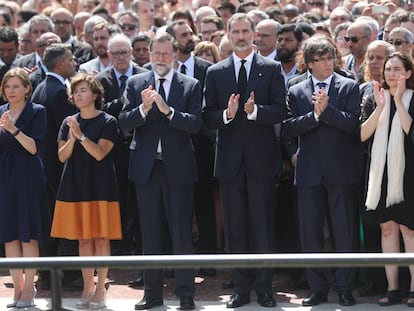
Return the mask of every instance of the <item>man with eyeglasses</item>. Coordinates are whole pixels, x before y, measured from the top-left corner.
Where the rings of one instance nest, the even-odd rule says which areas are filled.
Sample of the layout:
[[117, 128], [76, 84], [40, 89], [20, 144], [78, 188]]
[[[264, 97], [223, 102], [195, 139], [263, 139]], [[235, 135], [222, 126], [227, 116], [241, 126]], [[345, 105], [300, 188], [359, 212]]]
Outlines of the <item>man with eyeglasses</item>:
[[346, 68], [351, 72], [357, 81], [363, 82], [364, 76], [364, 61], [367, 48], [370, 42], [372, 42], [372, 29], [368, 23], [364, 21], [358, 21], [352, 23], [347, 30], [346, 35], [344, 38], [345, 42], [348, 44], [351, 54], [345, 58], [345, 64]]
[[[290, 137], [299, 137], [295, 176], [295, 183], [297, 190], [298, 218], [302, 251], [308, 253], [324, 251], [324, 223], [326, 216], [332, 232], [334, 251], [341, 253], [349, 253], [357, 251], [357, 218], [358, 210], [356, 186], [360, 178], [358, 159], [359, 141], [358, 137], [360, 104], [360, 97], [358, 83], [333, 72], [337, 48], [327, 39], [322, 36], [308, 38], [302, 45], [304, 60], [311, 74], [310, 78], [290, 87], [288, 94], [288, 119], [284, 122], [283, 131]], [[302, 306], [313, 306], [327, 301], [330, 285], [323, 269], [306, 268], [306, 278], [312, 292], [302, 301]], [[352, 293], [352, 288], [356, 275], [356, 268], [337, 268], [335, 272], [334, 287], [338, 294], [339, 305], [350, 306], [356, 303]]]
[[62, 42], [71, 46], [72, 53], [76, 59], [78, 64], [85, 63], [93, 58], [92, 53], [92, 48], [88, 45], [79, 41], [72, 35], [73, 31], [73, 15], [68, 9], [64, 8], [58, 8], [51, 12], [51, 19], [54, 24], [55, 28], [55, 33], [60, 37]]
[[413, 56], [413, 45], [414, 37], [412, 33], [408, 29], [401, 27], [396, 27], [389, 34], [387, 42], [388, 42], [394, 46], [396, 50], [404, 54], [411, 56]]
[[210, 41], [211, 39], [211, 35], [215, 32], [219, 30], [223, 30], [224, 26], [222, 21], [220, 17], [212, 15], [203, 18], [201, 22], [200, 27], [201, 39], [204, 41]]
[[[117, 176], [122, 228], [122, 241], [111, 241], [111, 249], [113, 255], [131, 255], [131, 249], [141, 252], [140, 239], [140, 227], [133, 221], [136, 217], [138, 208], [136, 203], [134, 185], [128, 180], [129, 146], [133, 136], [127, 132], [122, 132], [113, 149], [114, 160]], [[112, 67], [100, 73], [96, 76], [97, 80], [101, 82], [105, 90], [104, 97], [104, 110], [110, 114], [117, 118], [123, 106], [124, 100], [124, 93], [127, 79], [133, 75], [148, 71], [136, 65], [131, 60], [131, 44], [129, 38], [123, 34], [115, 34], [108, 40], [108, 54], [111, 61]], [[138, 240], [137, 246], [133, 244], [135, 240]]]
[[116, 20], [116, 24], [120, 27], [122, 31], [127, 37], [131, 39], [138, 35], [138, 34], [140, 30], [140, 24], [139, 19], [137, 15], [131, 11], [126, 11], [119, 14]]
[[344, 7], [335, 7], [337, 8], [333, 9], [329, 16], [329, 27], [332, 33], [333, 33], [337, 25], [350, 21], [351, 21], [352, 17], [352, 13], [349, 11]]
[[[151, 71], [133, 76], [127, 82], [125, 103], [119, 117], [119, 123], [122, 131], [133, 131], [133, 137], [130, 147], [130, 157], [129, 178], [134, 182], [137, 197], [141, 227], [144, 254], [164, 254], [168, 252], [165, 246], [165, 234], [168, 229], [172, 244], [172, 254], [192, 254], [192, 223], [193, 185], [197, 178], [197, 170], [194, 149], [190, 135], [199, 131], [202, 125], [201, 112], [201, 95], [199, 81], [174, 70], [176, 49], [176, 43], [170, 34], [163, 32], [154, 36], [150, 46]], [[151, 309], [163, 304], [163, 272], [159, 269], [149, 269], [144, 271], [144, 298], [135, 305], [135, 310]], [[193, 269], [176, 269], [175, 274], [175, 294], [180, 298], [180, 310], [191, 310], [195, 308], [194, 299], [195, 290]]]

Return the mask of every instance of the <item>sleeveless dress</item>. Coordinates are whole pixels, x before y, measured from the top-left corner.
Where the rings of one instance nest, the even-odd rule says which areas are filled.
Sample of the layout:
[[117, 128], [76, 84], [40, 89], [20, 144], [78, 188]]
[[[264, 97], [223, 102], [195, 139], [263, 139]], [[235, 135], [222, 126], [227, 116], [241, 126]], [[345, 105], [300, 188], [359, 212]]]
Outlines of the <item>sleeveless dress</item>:
[[[73, 240], [99, 238], [122, 239], [120, 213], [117, 190], [117, 185], [114, 165], [110, 153], [99, 162], [87, 152], [78, 140], [74, 147], [72, 155], [65, 163], [57, 195], [51, 233], [51, 237], [64, 238]], [[102, 138], [109, 140], [115, 143], [118, 137], [119, 132], [116, 119], [105, 112], [101, 112], [98, 116], [90, 119], [81, 119], [79, 112], [75, 116], [80, 125], [81, 130], [87, 138], [96, 143]], [[69, 137], [69, 128], [65, 119], [62, 124], [58, 137], [58, 141], [62, 140], [67, 141]]]
[[[49, 222], [46, 181], [43, 165], [40, 155], [42, 143], [46, 132], [47, 120], [46, 110], [43, 106], [28, 102], [17, 120], [15, 124], [24, 134], [34, 139], [37, 147], [37, 153], [33, 156], [5, 129], [0, 129], [0, 196], [1, 200], [0, 209], [0, 242], [3, 243], [17, 240], [25, 242], [30, 242], [30, 240], [43, 240], [47, 238], [49, 229]], [[9, 104], [0, 106], [0, 116], [9, 109]]]

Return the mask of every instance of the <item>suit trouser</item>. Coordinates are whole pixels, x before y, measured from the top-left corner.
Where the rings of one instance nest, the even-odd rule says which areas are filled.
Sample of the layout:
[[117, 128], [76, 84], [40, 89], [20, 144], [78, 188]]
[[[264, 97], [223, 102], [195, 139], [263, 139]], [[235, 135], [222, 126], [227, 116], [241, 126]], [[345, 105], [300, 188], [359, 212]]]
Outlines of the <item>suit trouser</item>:
[[[167, 229], [171, 238], [173, 254], [188, 254], [192, 253], [192, 214], [193, 192], [193, 184], [175, 186], [168, 183], [164, 170], [162, 161], [156, 160], [148, 183], [144, 184], [135, 184], [136, 190], [141, 227], [143, 247], [143, 254], [148, 255], [166, 254], [165, 235]], [[175, 272], [175, 294], [179, 297], [188, 296], [193, 297], [195, 292], [194, 277], [194, 271], [189, 269], [177, 269]], [[145, 297], [162, 298], [163, 278], [163, 273], [161, 269], [148, 269], [144, 271]]]
[[[333, 246], [336, 252], [341, 253], [357, 252], [357, 241], [358, 233], [357, 229], [358, 209], [356, 194], [356, 186], [352, 184], [336, 185], [328, 184], [313, 186], [298, 186], [298, 211], [300, 234], [303, 253], [315, 253], [324, 251], [324, 236], [323, 232], [325, 216], [326, 215], [331, 226], [331, 230], [333, 237]], [[306, 275], [309, 286], [313, 289], [326, 293], [329, 291], [329, 286], [323, 269], [307, 268]], [[337, 268], [335, 274], [335, 290], [351, 290], [356, 274], [356, 268]]]
[[[274, 246], [274, 210], [276, 202], [276, 177], [257, 178], [248, 171], [243, 164], [236, 176], [230, 180], [220, 180], [220, 185], [223, 213], [223, 219], [226, 249], [230, 253], [271, 253]], [[233, 269], [234, 292], [243, 295], [249, 295], [252, 288], [259, 294], [271, 293], [273, 273], [272, 269], [261, 269]]]

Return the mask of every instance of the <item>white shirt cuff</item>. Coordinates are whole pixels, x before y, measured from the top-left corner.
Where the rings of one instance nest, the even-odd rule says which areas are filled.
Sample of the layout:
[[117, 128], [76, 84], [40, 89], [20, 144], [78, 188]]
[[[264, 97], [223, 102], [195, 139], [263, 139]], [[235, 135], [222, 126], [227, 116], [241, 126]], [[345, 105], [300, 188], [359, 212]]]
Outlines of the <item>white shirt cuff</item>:
[[223, 112], [223, 120], [224, 124], [228, 124], [234, 119], [228, 119], [227, 116], [227, 110], [229, 109], [225, 109]]
[[257, 119], [257, 115], [258, 109], [256, 103], [254, 106], [254, 109], [252, 113], [248, 114], [247, 115], [247, 119], [250, 120], [256, 121]]

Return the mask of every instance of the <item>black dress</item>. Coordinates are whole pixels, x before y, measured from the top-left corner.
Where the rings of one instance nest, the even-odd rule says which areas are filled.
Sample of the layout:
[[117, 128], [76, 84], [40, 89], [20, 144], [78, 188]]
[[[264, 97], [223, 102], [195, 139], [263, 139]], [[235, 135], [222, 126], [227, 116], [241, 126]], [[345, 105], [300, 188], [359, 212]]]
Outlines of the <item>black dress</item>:
[[[413, 125], [412, 125], [408, 135], [404, 134], [405, 167], [403, 184], [404, 190], [404, 202], [387, 207], [386, 208], [387, 185], [387, 164], [385, 164], [384, 173], [381, 188], [381, 196], [376, 210], [370, 210], [365, 212], [365, 220], [371, 224], [377, 224], [386, 222], [392, 220], [399, 224], [404, 225], [413, 230], [414, 230], [414, 149], [414, 140]], [[362, 122], [366, 121], [376, 107], [373, 95], [372, 95], [367, 98], [362, 107]], [[392, 120], [396, 111], [396, 109], [393, 97], [391, 96], [390, 118], [389, 125], [389, 134], [391, 128]], [[414, 95], [411, 100], [408, 112], [414, 120]], [[370, 145], [372, 145], [373, 136], [372, 136]], [[370, 156], [368, 162], [368, 167], [370, 162]]]
[[[72, 155], [65, 163], [57, 195], [52, 227], [51, 236], [75, 240], [97, 238], [122, 239], [121, 226], [117, 187], [114, 165], [110, 154], [100, 161], [92, 157], [77, 140], [74, 147]], [[74, 116], [80, 124], [81, 131], [92, 141], [97, 143], [101, 138], [116, 142], [119, 133], [116, 119], [105, 112], [101, 112], [98, 116], [90, 119], [82, 119], [79, 113]], [[65, 119], [62, 124], [58, 139], [66, 142], [69, 138], [69, 128]]]
[[[34, 139], [38, 152], [34, 155], [30, 154], [7, 130], [1, 128], [0, 135], [0, 196], [1, 200], [0, 209], [0, 242], [4, 243], [16, 240], [27, 242], [31, 240], [43, 240], [48, 236], [49, 232], [47, 224], [49, 224], [47, 210], [47, 192], [45, 175], [43, 165], [39, 155], [46, 130], [47, 120], [45, 107], [29, 102], [28, 102], [17, 120], [15, 124], [24, 134]], [[9, 104], [0, 106], [0, 116], [9, 109]]]

